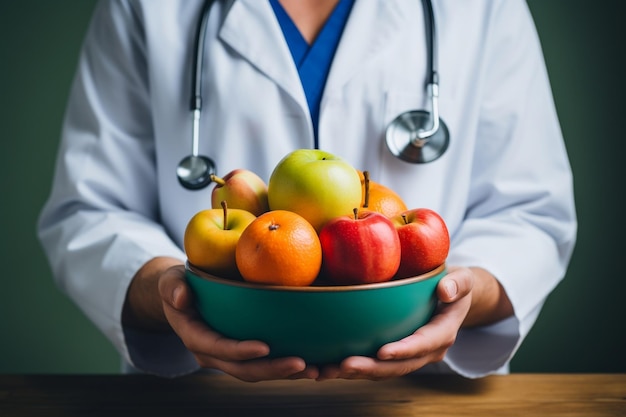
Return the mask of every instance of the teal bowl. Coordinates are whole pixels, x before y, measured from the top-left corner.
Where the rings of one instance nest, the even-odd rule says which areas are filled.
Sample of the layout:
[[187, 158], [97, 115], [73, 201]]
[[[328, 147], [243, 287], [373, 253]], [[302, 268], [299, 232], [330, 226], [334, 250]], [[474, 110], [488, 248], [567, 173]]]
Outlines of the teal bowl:
[[186, 268], [186, 279], [194, 294], [197, 308], [207, 325], [227, 337], [240, 340], [260, 340], [269, 344], [271, 357], [297, 356], [312, 364], [322, 364], [337, 363], [349, 356], [374, 356], [381, 346], [409, 335], [429, 321], [437, 304], [435, 292], [438, 283], [445, 273], [445, 264], [424, 275], [381, 283], [343, 286], [317, 285], [301, 287], [274, 286], [244, 282], [215, 277], [187, 263]]

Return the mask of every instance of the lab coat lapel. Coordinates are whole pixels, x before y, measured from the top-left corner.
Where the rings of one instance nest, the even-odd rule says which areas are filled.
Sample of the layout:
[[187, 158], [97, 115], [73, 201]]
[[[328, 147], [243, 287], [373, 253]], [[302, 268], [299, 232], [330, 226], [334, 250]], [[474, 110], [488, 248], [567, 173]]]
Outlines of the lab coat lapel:
[[403, 11], [400, 6], [405, 3], [386, 0], [377, 1], [369, 0], [365, 1], [355, 1], [354, 5], [345, 27], [329, 73], [326, 85], [327, 91], [340, 88], [366, 64], [382, 52], [390, 42], [399, 37], [400, 32], [397, 28], [407, 23]]
[[308, 112], [308, 107], [304, 91], [301, 84], [297, 70], [279, 24], [268, 1], [252, 0], [239, 0], [234, 2], [225, 19], [219, 34], [220, 38], [263, 73], [270, 78], [286, 92], [304, 109]]

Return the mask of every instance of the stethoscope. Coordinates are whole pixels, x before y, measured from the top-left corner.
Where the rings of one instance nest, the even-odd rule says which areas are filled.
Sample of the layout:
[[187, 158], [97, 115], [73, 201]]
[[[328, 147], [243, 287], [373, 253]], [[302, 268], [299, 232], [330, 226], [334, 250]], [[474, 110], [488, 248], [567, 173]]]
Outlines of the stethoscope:
[[[449, 130], [439, 115], [439, 89], [436, 50], [437, 52], [435, 20], [431, 0], [422, 0], [426, 34], [428, 68], [426, 88], [430, 103], [430, 111], [420, 110], [412, 110], [402, 113], [389, 123], [386, 129], [385, 141], [390, 152], [396, 157], [406, 162], [418, 164], [432, 162], [445, 153], [449, 144]], [[195, 40], [195, 52], [193, 65], [191, 109], [193, 118], [192, 137], [192, 153], [180, 161], [176, 171], [179, 182], [185, 188], [192, 190], [202, 189], [210, 184], [216, 172], [216, 164], [211, 158], [199, 154], [199, 132], [202, 102], [201, 88], [205, 37], [210, 7], [215, 0], [206, 0], [202, 9]]]

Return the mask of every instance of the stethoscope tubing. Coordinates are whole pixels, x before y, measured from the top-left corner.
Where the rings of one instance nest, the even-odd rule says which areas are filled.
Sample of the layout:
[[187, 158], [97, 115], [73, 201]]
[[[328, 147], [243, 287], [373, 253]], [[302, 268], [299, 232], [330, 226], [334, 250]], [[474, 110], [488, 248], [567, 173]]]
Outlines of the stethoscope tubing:
[[[430, 162], [440, 157], [448, 147], [449, 132], [439, 115], [439, 78], [437, 68], [437, 44], [434, 12], [431, 0], [422, 0], [427, 50], [427, 64], [426, 89], [430, 103], [430, 112], [415, 110], [403, 113], [391, 122], [386, 131], [386, 140], [388, 148], [393, 155], [406, 162], [415, 163]], [[211, 174], [215, 173], [215, 163], [208, 157], [199, 155], [199, 145], [200, 123], [203, 102], [202, 97], [202, 85], [203, 63], [209, 12], [215, 0], [206, 0], [203, 5], [195, 36], [190, 107], [192, 114], [192, 152], [179, 163], [177, 174], [179, 181], [183, 187], [192, 190], [204, 188], [211, 182]]]
[[439, 90], [438, 67], [437, 69], [438, 61], [437, 52], [438, 50], [434, 12], [431, 0], [422, 0], [424, 20], [427, 51], [427, 66], [426, 89], [431, 102], [432, 125], [429, 129], [417, 131], [415, 136], [419, 139], [425, 139], [435, 134], [439, 127], [439, 109], [438, 102]]
[[204, 4], [201, 13], [201, 18], [197, 28], [195, 40], [195, 48], [192, 77], [192, 86], [190, 107], [193, 113], [192, 152], [194, 156], [198, 155], [199, 128], [202, 106], [202, 83], [203, 65], [206, 35], [206, 29], [208, 25], [209, 11], [215, 0], [207, 0]]

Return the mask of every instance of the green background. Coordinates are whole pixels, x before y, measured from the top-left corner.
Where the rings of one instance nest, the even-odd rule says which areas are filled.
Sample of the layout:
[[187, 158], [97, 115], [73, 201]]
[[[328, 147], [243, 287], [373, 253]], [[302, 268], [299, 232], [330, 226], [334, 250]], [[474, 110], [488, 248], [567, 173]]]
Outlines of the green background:
[[[626, 324], [626, 274], [622, 273], [620, 263], [626, 248], [623, 237], [625, 230], [623, 202], [625, 174], [624, 106], [622, 100], [626, 97], [625, 30], [626, 2], [606, 0], [591, 3], [583, 0], [529, 0], [542, 42], [566, 143], [574, 171], [579, 227], [579, 240], [566, 278], [548, 299], [541, 316], [512, 363], [513, 372], [626, 372]], [[54, 285], [49, 268], [35, 234], [35, 221], [48, 193], [63, 113], [81, 42], [95, 0], [30, 1], [0, 2], [0, 132], [2, 151], [0, 155], [0, 251], [3, 283], [0, 289], [0, 373], [116, 373], [119, 368], [119, 357], [106, 340], [81, 313]]]

